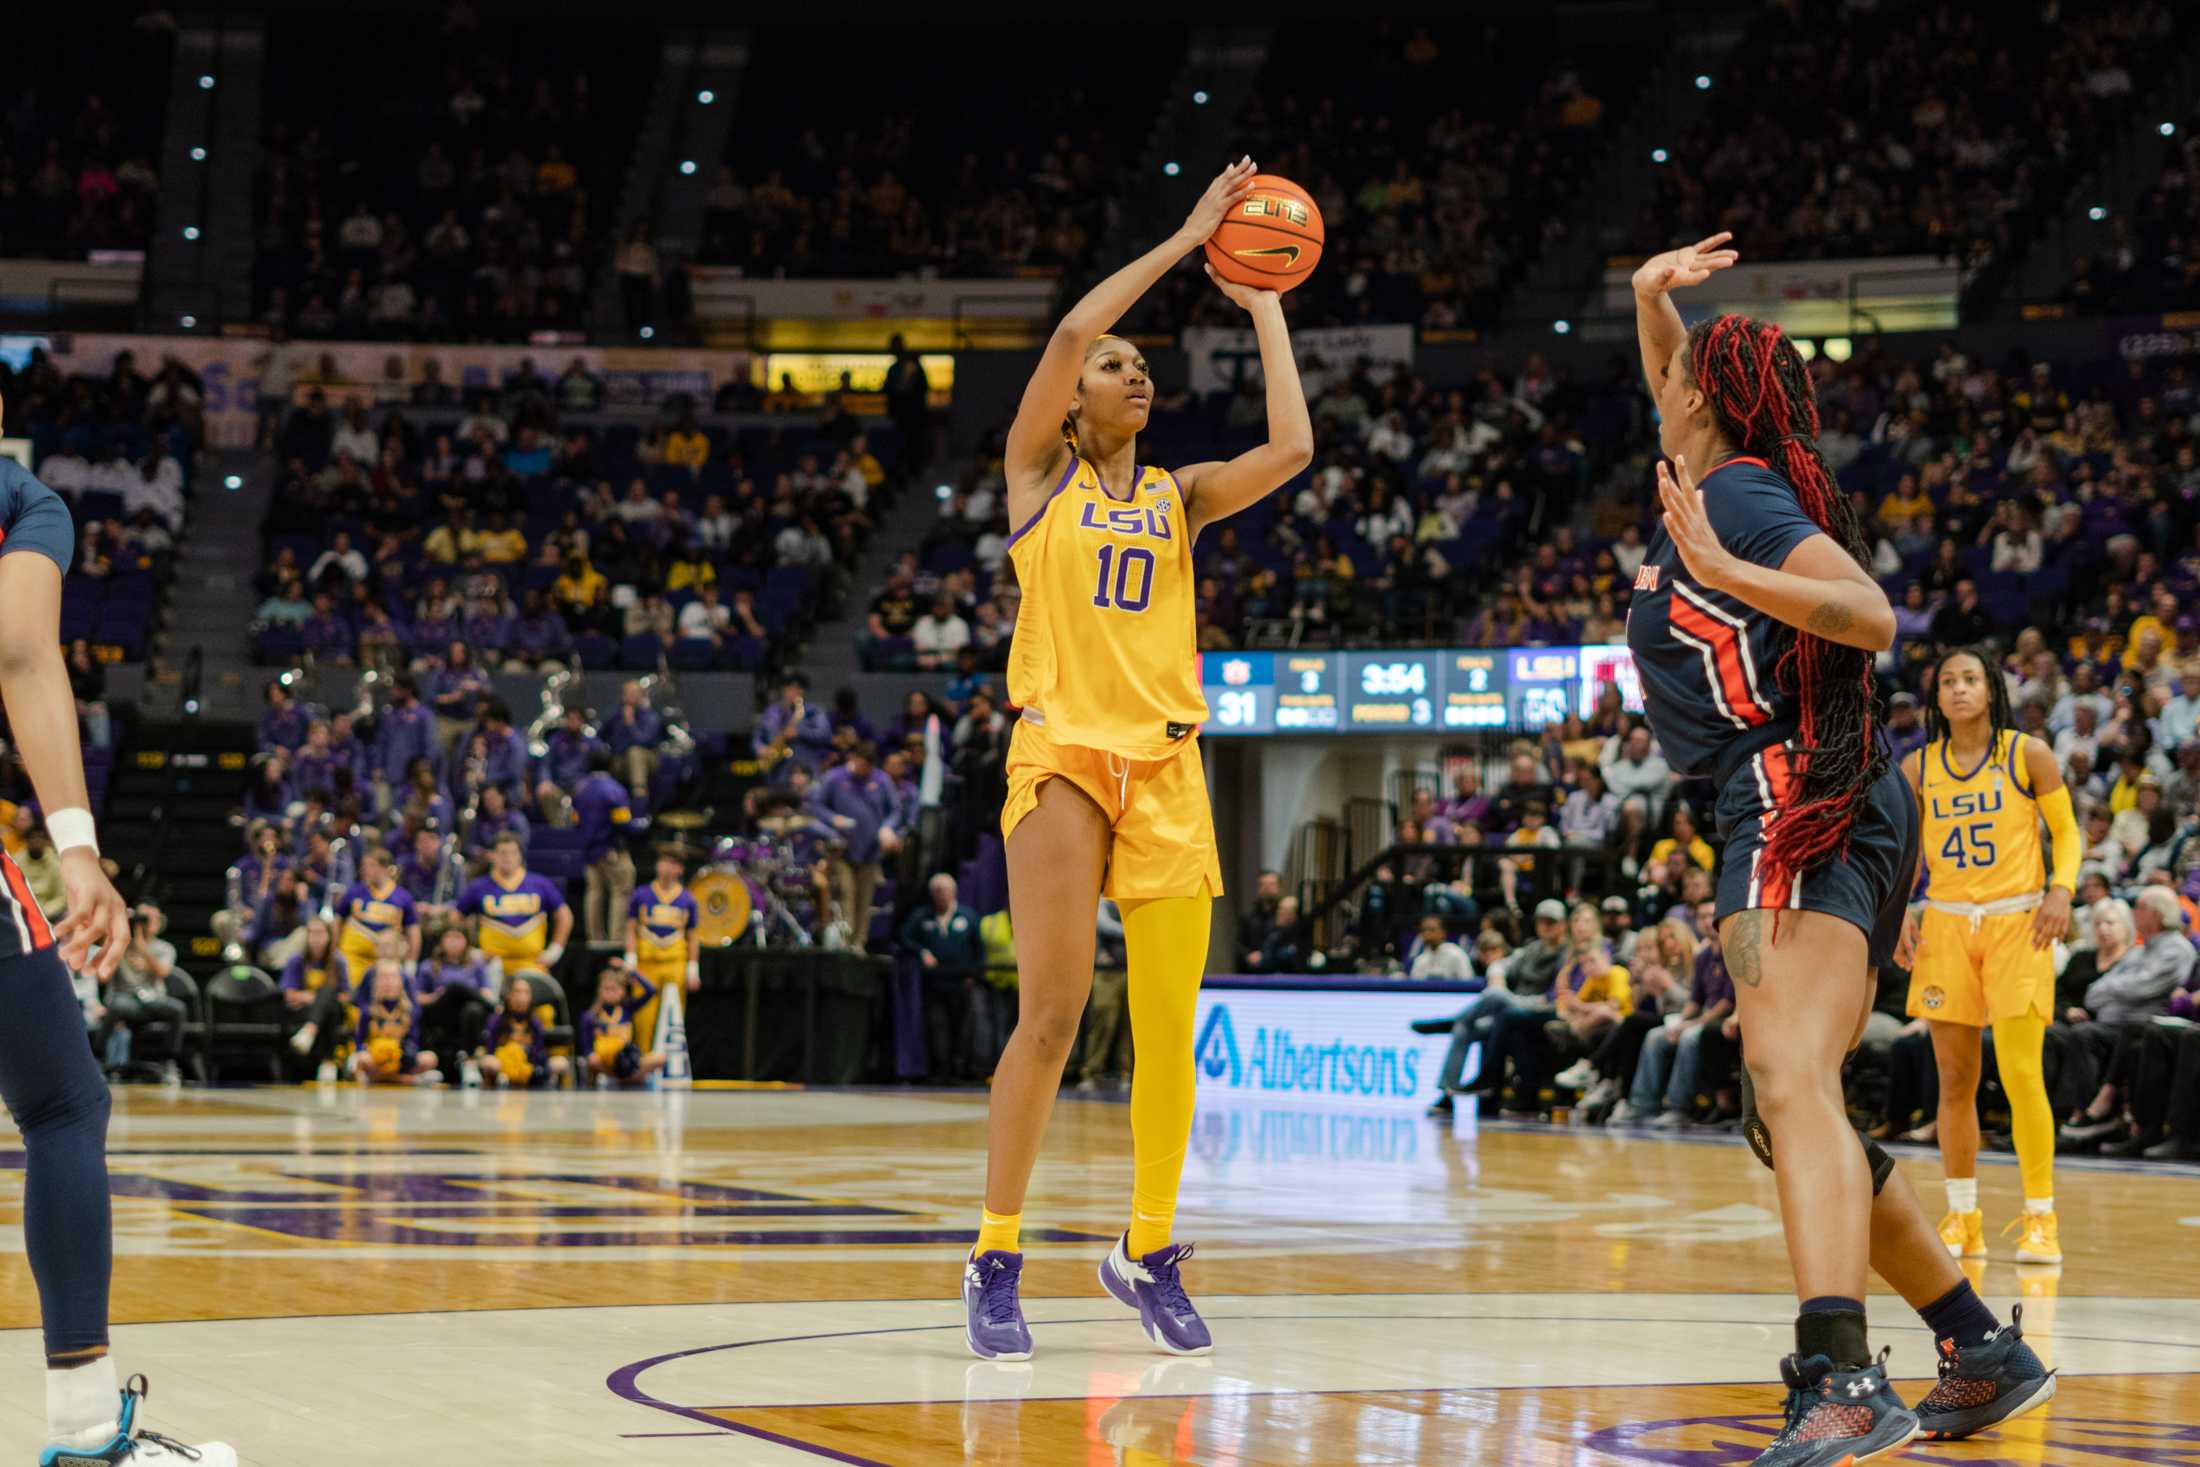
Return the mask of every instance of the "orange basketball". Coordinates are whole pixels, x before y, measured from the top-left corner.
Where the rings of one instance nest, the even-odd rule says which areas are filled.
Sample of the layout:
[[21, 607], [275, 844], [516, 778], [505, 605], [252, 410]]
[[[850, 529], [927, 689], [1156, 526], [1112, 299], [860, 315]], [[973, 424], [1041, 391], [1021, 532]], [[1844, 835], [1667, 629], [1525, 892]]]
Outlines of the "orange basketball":
[[1319, 208], [1305, 190], [1285, 178], [1261, 173], [1253, 179], [1253, 192], [1226, 217], [1205, 245], [1205, 255], [1217, 274], [1233, 283], [1255, 288], [1287, 292], [1306, 280], [1321, 258], [1325, 230]]

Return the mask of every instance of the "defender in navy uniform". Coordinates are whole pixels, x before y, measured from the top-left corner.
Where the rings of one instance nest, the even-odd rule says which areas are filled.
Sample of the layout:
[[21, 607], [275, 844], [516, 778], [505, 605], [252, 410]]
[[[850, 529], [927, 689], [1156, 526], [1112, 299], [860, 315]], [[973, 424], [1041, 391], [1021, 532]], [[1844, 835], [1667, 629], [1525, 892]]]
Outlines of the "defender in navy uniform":
[[[1840, 1072], [1872, 1006], [1875, 967], [1892, 960], [1917, 865], [1918, 817], [1877, 719], [1871, 657], [1893, 642], [1893, 610], [1870, 574], [1861, 525], [1818, 454], [1816, 396], [1803, 360], [1777, 326], [1729, 314], [1685, 328], [1667, 292], [1702, 281], [1739, 258], [1724, 233], [1648, 260], [1635, 275], [1639, 346], [1660, 419], [1662, 522], [1637, 576], [1627, 629], [1651, 724], [1673, 769], [1713, 780], [1721, 855], [1717, 908], [1724, 957], [1735, 980], [1745, 1054], [1745, 1133], [1760, 1160], [1775, 1169], [1787, 1242], [1800, 1297], [1796, 1353], [1782, 1361], [1788, 1419], [1758, 1467], [1839, 1467], [1895, 1451], [1915, 1437], [1958, 1438], [2045, 1403], [2054, 1384], [2015, 1327], [2003, 1328], [1960, 1273], [1894, 1161], [1848, 1126]], [[1941, 1344], [1941, 1382], [1914, 1413], [1902, 1405], [1867, 1347], [1863, 1299], [1872, 1268], [1919, 1311]]]
[[0, 697], [62, 862], [66, 900], [65, 918], [49, 927], [13, 860], [0, 853], [0, 1094], [25, 1140], [24, 1236], [40, 1298], [47, 1365], [48, 1439], [40, 1467], [191, 1461], [210, 1467], [235, 1467], [237, 1456], [226, 1444], [188, 1447], [134, 1427], [146, 1386], [140, 1376], [121, 1386], [109, 1352], [108, 1309], [112, 1259], [111, 1217], [104, 1150], [111, 1097], [92, 1058], [69, 974], [72, 967], [111, 976], [128, 945], [128, 911], [101, 867], [78, 741], [75, 706], [58, 639], [62, 583], [76, 539], [67, 504], [13, 459], [0, 458]]

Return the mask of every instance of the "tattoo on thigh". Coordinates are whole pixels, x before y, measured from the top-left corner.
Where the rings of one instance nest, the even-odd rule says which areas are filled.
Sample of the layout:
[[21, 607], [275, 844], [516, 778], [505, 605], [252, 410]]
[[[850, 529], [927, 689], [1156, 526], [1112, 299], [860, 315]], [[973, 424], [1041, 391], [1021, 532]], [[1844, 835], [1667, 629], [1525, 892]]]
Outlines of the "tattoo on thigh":
[[1853, 627], [1855, 619], [1853, 612], [1838, 603], [1828, 602], [1822, 604], [1812, 611], [1807, 619], [1807, 630], [1823, 637], [1833, 637], [1848, 631]]
[[1762, 932], [1765, 916], [1763, 912], [1753, 909], [1739, 912], [1731, 919], [1722, 943], [1725, 958], [1730, 974], [1736, 981], [1753, 988], [1762, 985]]

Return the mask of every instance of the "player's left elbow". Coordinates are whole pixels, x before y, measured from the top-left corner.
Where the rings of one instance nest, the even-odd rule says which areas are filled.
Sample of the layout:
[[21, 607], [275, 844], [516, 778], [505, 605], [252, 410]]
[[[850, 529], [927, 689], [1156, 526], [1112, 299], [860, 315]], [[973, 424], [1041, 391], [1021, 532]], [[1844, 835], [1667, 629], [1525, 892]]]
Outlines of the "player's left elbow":
[[1894, 646], [1897, 633], [1896, 623], [1891, 607], [1883, 605], [1865, 619], [1864, 628], [1870, 639], [1865, 649], [1875, 653], [1888, 651]]
[[1304, 471], [1311, 463], [1314, 456], [1314, 446], [1311, 439], [1273, 440], [1270, 446], [1287, 478]]

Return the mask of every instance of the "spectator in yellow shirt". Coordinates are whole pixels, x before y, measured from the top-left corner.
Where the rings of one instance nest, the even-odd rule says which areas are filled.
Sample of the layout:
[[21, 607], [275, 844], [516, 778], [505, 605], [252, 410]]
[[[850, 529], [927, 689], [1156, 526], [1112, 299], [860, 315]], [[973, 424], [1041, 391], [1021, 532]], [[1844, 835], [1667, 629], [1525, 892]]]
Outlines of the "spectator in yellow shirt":
[[688, 468], [692, 472], [699, 472], [710, 457], [710, 443], [707, 435], [700, 430], [691, 415], [684, 415], [664, 440], [663, 461], [668, 465]]
[[853, 465], [862, 476], [867, 487], [875, 490], [883, 481], [885, 474], [880, 461], [868, 450], [867, 439], [864, 435], [857, 435], [850, 443], [848, 451]]
[[1695, 866], [1706, 871], [1712, 870], [1715, 863], [1714, 853], [1710, 845], [1698, 835], [1692, 812], [1685, 803], [1674, 807], [1670, 835], [1653, 844], [1647, 864], [1653, 868], [1663, 863], [1675, 849], [1684, 849]]
[[552, 584], [553, 598], [568, 616], [592, 617], [605, 596], [608, 584], [605, 577], [592, 566], [584, 556], [575, 555], [567, 558], [563, 572]]
[[577, 182], [577, 174], [571, 163], [565, 159], [560, 148], [555, 144], [551, 144], [536, 171], [536, 182], [538, 194], [553, 195], [569, 192]]
[[1930, 518], [1935, 510], [1932, 501], [1919, 485], [1915, 475], [1905, 474], [1901, 478], [1896, 488], [1883, 497], [1878, 510], [1878, 517], [1883, 524], [1893, 524], [1922, 517]]
[[508, 523], [502, 515], [493, 515], [490, 519], [489, 529], [475, 538], [475, 546], [485, 563], [493, 565], [514, 565], [522, 563], [526, 558], [528, 547], [524, 534]]
[[690, 541], [670, 565], [666, 577], [666, 591], [698, 590], [704, 586], [715, 584], [718, 578], [714, 567], [706, 557], [700, 545]]

